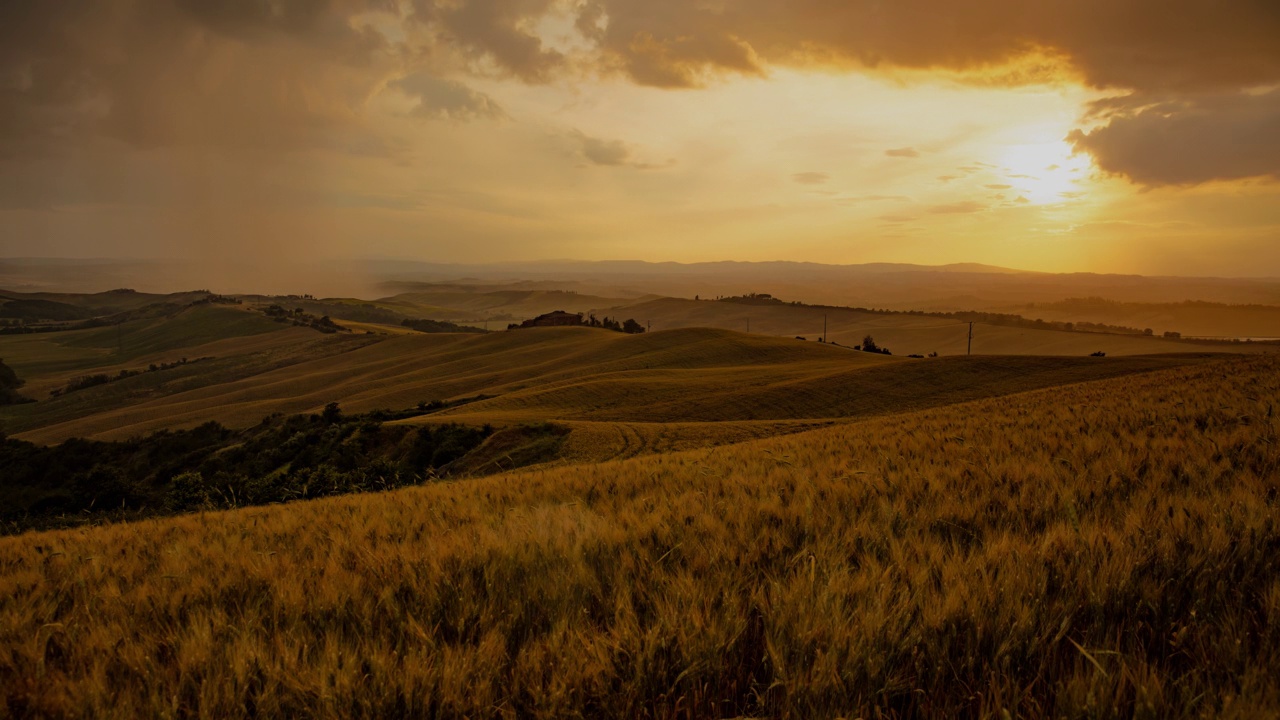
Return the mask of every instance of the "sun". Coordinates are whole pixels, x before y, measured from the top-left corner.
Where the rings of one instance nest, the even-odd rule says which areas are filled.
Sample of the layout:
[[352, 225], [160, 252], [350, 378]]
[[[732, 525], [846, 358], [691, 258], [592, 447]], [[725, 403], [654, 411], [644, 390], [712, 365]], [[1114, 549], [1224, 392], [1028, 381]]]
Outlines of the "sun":
[[1050, 141], [1006, 146], [999, 159], [1000, 169], [1012, 191], [1031, 203], [1039, 205], [1064, 202], [1077, 198], [1081, 188], [1081, 181], [1087, 176], [1091, 163], [1086, 155], [1074, 152], [1073, 148], [1064, 140]]

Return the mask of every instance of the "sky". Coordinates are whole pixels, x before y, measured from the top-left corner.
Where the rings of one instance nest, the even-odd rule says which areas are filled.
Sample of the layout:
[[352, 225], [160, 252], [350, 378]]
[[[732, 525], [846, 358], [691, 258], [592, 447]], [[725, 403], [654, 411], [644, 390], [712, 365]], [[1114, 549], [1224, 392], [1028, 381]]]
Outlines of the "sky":
[[1031, 270], [1280, 277], [1280, 4], [1271, 0], [205, 0], [16, 0], [0, 4], [0, 257], [162, 258], [282, 266], [304, 259], [395, 258], [449, 262], [551, 259], [748, 260], [945, 263], [977, 262]]

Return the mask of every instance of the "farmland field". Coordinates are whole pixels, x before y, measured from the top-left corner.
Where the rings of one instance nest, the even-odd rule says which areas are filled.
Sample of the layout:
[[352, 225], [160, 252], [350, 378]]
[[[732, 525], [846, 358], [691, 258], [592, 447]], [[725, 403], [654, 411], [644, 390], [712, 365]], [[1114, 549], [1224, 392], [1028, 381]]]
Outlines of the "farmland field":
[[[691, 326], [632, 335], [576, 326], [491, 333], [419, 332], [377, 322], [339, 319], [338, 329], [241, 306], [193, 305], [86, 329], [0, 336], [0, 348], [36, 402], [0, 407], [7, 463], [92, 461], [67, 476], [2, 487], [9, 504], [0, 551], [0, 705], [13, 717], [129, 716], [764, 717], [1260, 717], [1280, 713], [1280, 504], [1277, 500], [1280, 358], [1206, 351], [1233, 349], [1131, 337], [1115, 356], [1089, 357], [1093, 333], [1045, 332], [1078, 344], [1062, 354], [1037, 354], [1006, 326], [1001, 354], [907, 358], [768, 333]], [[909, 336], [912, 316], [867, 316], [886, 345]]]
[[[349, 322], [356, 332], [324, 335], [305, 328], [279, 324], [244, 308], [196, 307], [173, 316], [135, 320], [118, 327], [0, 337], [0, 355], [27, 381], [26, 392], [41, 403], [0, 408], [0, 429], [16, 437], [49, 444], [73, 437], [121, 439], [162, 429], [192, 427], [211, 420], [238, 427], [252, 425], [271, 413], [309, 413], [333, 401], [354, 412], [408, 408], [422, 402], [483, 398], [477, 402], [450, 408], [423, 420], [508, 424], [555, 419], [603, 422], [709, 422], [863, 417], [1205, 361], [1214, 357], [1191, 345], [1172, 345], [1177, 354], [1111, 357], [943, 357], [919, 361], [797, 339], [706, 328], [686, 328], [633, 336], [587, 328], [552, 328], [484, 334], [425, 334], [365, 323]], [[185, 358], [201, 362], [133, 376], [49, 398], [48, 394], [87, 374], [133, 372]]]
[[448, 482], [394, 492], [0, 539], [0, 676], [9, 713], [20, 715], [278, 716], [435, 715], [453, 716], [774, 717], [1271, 717], [1280, 711], [1280, 508], [1277, 493], [1279, 365], [1273, 357], [1215, 361], [876, 418], [727, 446]]
[[0, 2], [0, 720], [316, 718], [542, 720], [1280, 720], [1280, 0], [1049, 2], [918, 0], [177, 0], [105, 2]]

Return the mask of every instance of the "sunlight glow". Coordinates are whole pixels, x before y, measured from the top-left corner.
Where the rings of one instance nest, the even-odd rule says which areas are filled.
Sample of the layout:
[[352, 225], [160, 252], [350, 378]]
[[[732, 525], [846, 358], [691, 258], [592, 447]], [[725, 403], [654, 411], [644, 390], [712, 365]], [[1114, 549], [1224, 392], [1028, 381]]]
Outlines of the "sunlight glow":
[[1006, 146], [1000, 157], [999, 162], [1008, 182], [1019, 195], [1034, 204], [1040, 205], [1064, 202], [1074, 199], [1081, 190], [1081, 181], [1087, 178], [1092, 163], [1086, 155], [1074, 153], [1072, 148], [1064, 139], [1044, 142]]

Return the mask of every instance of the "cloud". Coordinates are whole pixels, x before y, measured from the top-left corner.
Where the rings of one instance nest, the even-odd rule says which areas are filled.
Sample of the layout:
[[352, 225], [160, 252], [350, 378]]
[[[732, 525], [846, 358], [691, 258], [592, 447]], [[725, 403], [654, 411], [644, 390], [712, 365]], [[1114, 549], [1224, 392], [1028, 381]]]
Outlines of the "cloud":
[[1004, 190], [1011, 189], [1013, 185], [1003, 184], [987, 184], [983, 186], [988, 189], [997, 190]]
[[0, 153], [36, 154], [73, 144], [87, 137], [111, 137], [139, 147], [199, 146], [273, 151], [355, 144], [369, 150], [379, 143], [355, 137], [366, 130], [361, 118], [362, 107], [399, 66], [396, 48], [371, 25], [354, 22], [359, 15], [384, 11], [378, 0], [353, 0], [209, 3], [192, 0], [123, 0], [109, 3], [71, 0], [55, 3], [0, 3], [0, 79], [0, 135]]
[[792, 180], [798, 184], [807, 185], [818, 185], [826, 183], [831, 177], [826, 173], [818, 172], [802, 172], [792, 175]]
[[[1272, 0], [1234, 0], [1229, 10], [1204, 0], [1081, 0], [1029, 3], [1024, 0], [791, 0], [239, 0], [61, 0], [0, 3], [0, 158], [74, 151], [85, 138], [107, 138], [142, 148], [198, 147], [265, 154], [322, 149], [346, 154], [396, 156], [400, 145], [366, 117], [371, 101], [388, 86], [412, 96], [419, 117], [473, 120], [506, 116], [495, 100], [466, 86], [466, 76], [513, 78], [532, 85], [583, 77], [622, 76], [640, 85], [693, 89], [727, 76], [761, 77], [780, 67], [854, 70], [905, 77], [903, 71], [942, 71], [975, 83], [1013, 85], [1067, 78], [1131, 94], [1095, 104], [1091, 126], [1070, 136], [1077, 149], [1094, 155], [1100, 167], [1146, 185], [1184, 185], [1218, 179], [1278, 176], [1277, 92], [1247, 94], [1243, 89], [1280, 84], [1280, 4]], [[581, 140], [583, 157], [600, 165], [635, 164], [625, 143]], [[919, 150], [905, 146], [884, 151], [891, 158], [917, 158]], [[578, 34], [569, 44], [545, 39], [569, 31]]]
[[955, 203], [936, 205], [929, 208], [928, 211], [934, 214], [964, 214], [980, 212], [987, 209], [987, 206], [977, 201], [965, 201]]
[[[1223, 93], [1280, 83], [1280, 4], [1272, 0], [1234, 0], [1229, 7], [1201, 0], [1078, 0], [1047, 2], [1016, 0], [903, 0], [886, 3], [874, 0], [744, 0], [700, 2], [685, 0], [586, 0], [579, 6], [578, 25], [598, 56], [594, 62], [598, 72], [623, 74], [638, 84], [665, 87], [698, 87], [721, 75], [760, 76], [775, 67], [847, 69], [905, 77], [904, 71], [945, 72], [975, 84], [1013, 86], [1049, 81], [1078, 80], [1089, 86], [1182, 100], [1197, 95]], [[1187, 183], [1205, 177], [1238, 177], [1244, 173], [1273, 175], [1278, 165], [1256, 157], [1251, 163], [1188, 161], [1182, 170], [1169, 167], [1143, 169], [1161, 153], [1173, 155], [1181, 149], [1171, 141], [1182, 135], [1202, 137], [1210, 130], [1196, 131], [1197, 118], [1158, 123], [1155, 116], [1122, 122], [1076, 146], [1101, 155], [1099, 163], [1128, 175], [1129, 154], [1150, 154], [1150, 161], [1137, 160], [1132, 170], [1149, 183]], [[1152, 128], [1159, 123], [1171, 142], [1148, 136], [1126, 151], [1119, 139], [1138, 135], [1122, 126]], [[1212, 124], [1255, 131], [1237, 108], [1222, 107], [1227, 115]], [[911, 157], [908, 147], [889, 151], [890, 157]], [[1225, 134], [1214, 145], [1233, 157], [1239, 152], [1223, 146]], [[1203, 103], [1198, 108], [1207, 114], [1215, 109]]]
[[862, 204], [870, 202], [883, 202], [887, 201], [902, 202], [910, 202], [910, 197], [899, 195], [864, 195], [866, 196], [846, 197], [837, 199], [835, 203], [846, 206], [850, 206]]
[[586, 0], [579, 11], [579, 27], [619, 69], [641, 84], [696, 86], [708, 72], [759, 74], [772, 65], [955, 70], [1010, 85], [1038, 81], [1067, 64], [1093, 86], [1156, 90], [1235, 86], [1271, 82], [1280, 76], [1280, 8], [1271, 0], [1236, 0], [1229, 10], [1202, 0], [1082, 0], [1034, 3], [1017, 0], [904, 0], [896, 2], [833, 0], [747, 0], [696, 3], [685, 0]]
[[1075, 131], [1067, 138], [1077, 150], [1091, 153], [1100, 168], [1146, 186], [1192, 185], [1210, 181], [1262, 177], [1280, 179], [1280, 89], [1262, 93], [1219, 93], [1154, 102], [1137, 95], [1129, 98], [1127, 105], [1114, 99], [1101, 107], [1109, 122], [1089, 132]]
[[586, 135], [579, 132], [575, 134], [581, 143], [581, 150], [584, 157], [591, 162], [597, 165], [608, 166], [628, 165], [633, 153], [627, 144], [619, 140], [606, 140]]
[[462, 83], [437, 77], [424, 72], [420, 72], [392, 82], [392, 86], [417, 100], [411, 114], [426, 119], [446, 119], [458, 121], [481, 119], [507, 119], [508, 115], [497, 102], [487, 95], [473, 90]]
[[429, 51], [447, 53], [450, 48], [458, 48], [463, 56], [471, 62], [474, 70], [483, 71], [486, 61], [505, 73], [531, 83], [548, 82], [566, 63], [566, 58], [557, 50], [545, 47], [541, 38], [529, 29], [559, 5], [553, 0], [412, 0], [411, 24], [427, 29]]
[[609, 167], [630, 167], [642, 170], [659, 169], [675, 165], [674, 158], [664, 163], [652, 163], [636, 160], [634, 147], [622, 140], [598, 138], [575, 130], [570, 135], [579, 142], [579, 150], [583, 158], [595, 165]]

